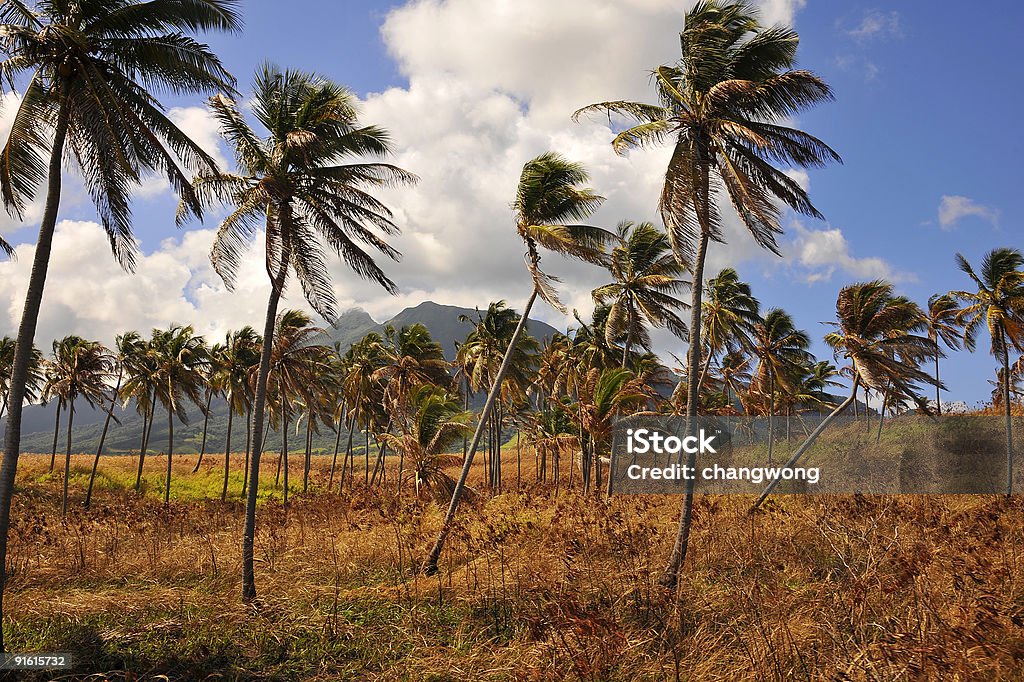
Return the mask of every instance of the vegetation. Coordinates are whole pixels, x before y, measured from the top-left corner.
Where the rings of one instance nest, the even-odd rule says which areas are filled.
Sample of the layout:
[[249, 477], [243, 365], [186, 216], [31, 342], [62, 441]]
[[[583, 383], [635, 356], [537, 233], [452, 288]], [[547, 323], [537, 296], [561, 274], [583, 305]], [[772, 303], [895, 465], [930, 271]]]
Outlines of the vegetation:
[[[550, 150], [524, 163], [511, 204], [511, 226], [522, 241], [531, 290], [520, 312], [501, 300], [463, 317], [454, 353], [419, 320], [361, 331], [351, 342], [334, 342], [325, 327], [340, 318], [329, 257], [392, 294], [399, 288], [377, 259], [400, 260], [389, 240], [401, 229], [379, 191], [415, 183], [417, 176], [390, 163], [391, 133], [361, 120], [354, 93], [317, 73], [261, 65], [244, 107], [222, 62], [195, 35], [240, 27], [233, 0], [85, 0], [73, 2], [7, 0], [0, 9], [0, 79], [22, 93], [0, 160], [0, 194], [8, 211], [21, 218], [30, 200], [46, 197], [18, 338], [0, 338], [0, 414], [7, 417], [0, 485], [0, 610], [8, 635], [0, 650], [72, 650], [91, 666], [135, 675], [291, 679], [461, 679], [475, 675], [531, 679], [856, 678], [1014, 676], [1022, 653], [1019, 559], [1001, 546], [1019, 539], [1023, 508], [1012, 499], [799, 498], [768, 502], [782, 479], [774, 478], [756, 499], [699, 497], [688, 481], [673, 529], [664, 525], [670, 501], [618, 496], [612, 483], [613, 432], [622, 417], [678, 416], [690, 431], [699, 415], [767, 418], [766, 462], [773, 464], [784, 417], [786, 448], [808, 415], [822, 418], [783, 464], [791, 469], [816, 445], [854, 442], [837, 421], [851, 407], [875, 440], [877, 456], [903, 461], [893, 442], [922, 436], [903, 415], [943, 416], [939, 361], [947, 350], [974, 349], [984, 328], [999, 366], [991, 409], [1004, 416], [1006, 492], [1014, 492], [1013, 426], [1024, 368], [1024, 255], [1009, 247], [989, 252], [978, 269], [956, 255], [970, 288], [933, 295], [924, 308], [881, 279], [842, 286], [826, 342], [832, 358], [814, 357], [810, 336], [782, 307], [764, 307], [733, 266], [705, 278], [710, 243], [726, 241], [719, 207], [727, 200], [758, 245], [778, 255], [783, 209], [821, 218], [805, 190], [784, 171], [840, 161], [826, 143], [787, 124], [792, 116], [833, 97], [826, 82], [795, 65], [798, 35], [790, 28], [762, 25], [746, 3], [703, 0], [685, 14], [679, 61], [652, 71], [658, 104], [612, 101], [581, 108], [629, 120], [611, 143], [617, 154], [665, 143], [672, 148], [658, 208], [663, 224], [623, 220], [614, 231], [589, 224], [603, 201], [584, 166]], [[129, 198], [146, 173], [164, 174], [179, 197], [179, 223], [224, 208], [209, 257], [228, 288], [259, 235], [270, 289], [262, 333], [247, 325], [212, 343], [184, 320], [148, 333], [121, 329], [113, 348], [73, 334], [54, 341], [48, 357], [33, 346], [61, 196], [61, 169], [66, 160], [81, 174], [119, 263], [131, 270], [135, 251]], [[604, 269], [592, 314], [546, 339], [530, 334], [529, 320], [538, 299], [566, 314], [546, 252]], [[234, 168], [221, 168], [165, 116], [156, 95], [207, 95]], [[54, 407], [53, 446], [19, 466], [25, 406], [39, 401]], [[75, 418], [85, 403], [103, 424], [95, 451], [75, 456]], [[684, 365], [673, 371], [653, 351], [657, 328], [688, 344]], [[107, 457], [128, 420], [141, 424], [127, 457]], [[199, 415], [195, 458], [174, 435]], [[280, 304], [294, 283], [317, 317]], [[55, 460], [65, 414], [64, 467]], [[296, 452], [302, 457], [301, 485], [291, 475]], [[3, 612], [4, 588], [18, 597]]]

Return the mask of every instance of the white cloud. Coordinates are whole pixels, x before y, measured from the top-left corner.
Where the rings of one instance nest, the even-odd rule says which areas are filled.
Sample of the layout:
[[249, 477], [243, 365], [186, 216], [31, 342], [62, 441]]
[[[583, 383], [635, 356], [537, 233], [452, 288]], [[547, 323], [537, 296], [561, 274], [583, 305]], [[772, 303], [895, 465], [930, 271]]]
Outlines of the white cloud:
[[957, 195], [942, 195], [938, 209], [939, 226], [944, 230], [949, 231], [955, 229], [958, 223], [965, 217], [974, 216], [978, 217], [989, 222], [994, 226], [998, 225], [1000, 213], [997, 209], [981, 204], [968, 197]]
[[[218, 125], [211, 112], [205, 107], [172, 107], [167, 113], [168, 118], [204, 151], [211, 156], [221, 169], [228, 169], [229, 165], [224, 153]], [[136, 194], [146, 198], [154, 197], [170, 192], [170, 186], [164, 176], [151, 175], [143, 180]]]
[[795, 238], [784, 250], [805, 281], [810, 284], [829, 281], [836, 272], [861, 280], [885, 279], [893, 282], [910, 281], [916, 279], [912, 274], [896, 271], [883, 259], [876, 257], [856, 257], [852, 254], [849, 243], [841, 230], [837, 228], [819, 230], [809, 229], [799, 224], [794, 224]]
[[903, 36], [901, 17], [898, 11], [883, 12], [876, 9], [872, 9], [865, 12], [859, 23], [845, 32], [858, 41], [865, 41], [875, 39], [897, 39]]

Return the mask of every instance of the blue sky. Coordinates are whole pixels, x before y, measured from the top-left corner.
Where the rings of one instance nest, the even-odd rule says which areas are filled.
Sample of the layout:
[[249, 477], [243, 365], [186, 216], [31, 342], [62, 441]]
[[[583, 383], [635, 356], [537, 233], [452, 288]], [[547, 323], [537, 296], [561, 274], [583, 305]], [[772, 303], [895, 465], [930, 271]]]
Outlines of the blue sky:
[[[254, 68], [263, 60], [319, 71], [351, 87], [365, 101], [364, 117], [393, 131], [400, 164], [424, 177], [419, 189], [387, 196], [407, 231], [399, 245], [406, 254], [403, 265], [387, 267], [404, 291], [394, 300], [354, 281], [338, 267], [340, 300], [365, 308], [379, 319], [426, 298], [461, 305], [482, 305], [501, 296], [517, 307], [525, 296], [519, 249], [510, 231], [507, 207], [519, 165], [549, 147], [586, 161], [608, 202], [595, 219], [610, 225], [621, 218], [654, 219], [658, 175], [664, 168], [664, 155], [653, 151], [618, 160], [607, 145], [608, 133], [598, 122], [579, 126], [568, 121], [572, 109], [602, 99], [647, 97], [647, 68], [675, 59], [682, 4], [665, 0], [579, 0], [575, 2], [452, 0], [412, 3], [353, 0], [297, 2], [297, 13], [285, 17], [276, 3], [245, 2], [246, 29], [242, 36], [210, 36], [209, 40], [246, 91]], [[1017, 219], [1021, 212], [1020, 176], [1010, 159], [1022, 152], [1022, 133], [1012, 122], [1021, 108], [1016, 52], [1024, 12], [1016, 2], [996, 2], [967, 19], [962, 3], [911, 2], [883, 3], [765, 0], [767, 18], [793, 22], [801, 36], [800, 65], [818, 72], [835, 89], [836, 101], [800, 116], [799, 126], [829, 142], [844, 158], [844, 165], [808, 173], [810, 192], [828, 222], [787, 219], [786, 260], [761, 255], [738, 229], [713, 255], [712, 266], [735, 265], [765, 305], [786, 307], [818, 342], [832, 316], [837, 288], [849, 282], [883, 276], [895, 279], [901, 291], [923, 303], [930, 294], [968, 285], [952, 264], [958, 250], [974, 262], [996, 245], [1022, 247]], [[57, 273], [50, 285], [40, 337], [74, 328], [106, 340], [126, 326], [142, 328], [186, 318], [213, 334], [244, 321], [257, 323], [263, 295], [258, 267], [235, 295], [225, 292], [203, 263], [212, 223], [182, 232], [173, 226], [174, 199], [156, 187], [136, 203], [137, 232], [148, 261], [134, 278], [103, 268], [100, 286]], [[943, 373], [955, 397], [972, 403], [987, 396], [995, 361], [982, 352], [953, 354]], [[12, 330], [33, 228], [0, 227], [22, 254], [20, 264], [0, 264], [0, 332]], [[83, 223], [67, 226], [68, 263], [96, 246], [93, 212], [71, 187], [61, 217]], [[551, 259], [551, 268], [566, 280], [567, 300], [584, 311], [590, 287], [600, 283], [601, 273]], [[198, 100], [166, 100], [209, 138], [215, 138]], [[115, 313], [93, 310], [81, 300], [125, 301]], [[661, 347], [682, 354], [679, 344], [659, 336]], [[565, 321], [549, 309], [541, 316], [564, 327]]]

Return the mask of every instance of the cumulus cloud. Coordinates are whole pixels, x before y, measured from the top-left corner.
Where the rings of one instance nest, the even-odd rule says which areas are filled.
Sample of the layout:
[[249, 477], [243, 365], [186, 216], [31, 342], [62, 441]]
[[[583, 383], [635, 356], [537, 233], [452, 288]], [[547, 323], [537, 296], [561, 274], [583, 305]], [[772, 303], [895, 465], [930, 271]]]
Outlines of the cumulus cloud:
[[[396, 147], [393, 162], [421, 176], [416, 187], [390, 189], [380, 194], [404, 232], [393, 243], [404, 254], [401, 264], [379, 261], [401, 288], [396, 298], [357, 278], [338, 261], [330, 264], [340, 308], [360, 306], [379, 321], [426, 299], [470, 307], [501, 298], [518, 308], [529, 295], [529, 282], [509, 208], [523, 163], [543, 151], [554, 150], [589, 167], [593, 186], [608, 200], [591, 222], [612, 228], [620, 219], [657, 220], [656, 205], [670, 150], [654, 149], [618, 158], [609, 147], [612, 134], [606, 119], [572, 123], [568, 117], [576, 108], [604, 99], [650, 99], [649, 69], [676, 58], [683, 6], [675, 0], [595, 0], [554, 3], [543, 0], [495, 3], [484, 0], [417, 0], [390, 12], [381, 34], [409, 84], [368, 95], [362, 105], [362, 120], [390, 129]], [[59, 226], [40, 328], [40, 343], [72, 331], [109, 342], [119, 332], [188, 321], [209, 336], [262, 320], [268, 288], [258, 241], [242, 267], [236, 292], [228, 292], [207, 262], [212, 230], [194, 230], [160, 244], [143, 244], [137, 274], [129, 275], [116, 268], [101, 230], [93, 222], [64, 222]], [[855, 258], [839, 229], [819, 233], [802, 229], [782, 248], [799, 260], [801, 278], [840, 269], [869, 276], [894, 275], [880, 259]], [[542, 266], [562, 278], [562, 300], [586, 318], [593, 306], [590, 291], [609, 276], [598, 268], [545, 254]], [[751, 240], [724, 198], [726, 246], [716, 245], [710, 252], [707, 272], [756, 260], [785, 269], [785, 261], [766, 254]], [[23, 244], [18, 263], [0, 263], [0, 324], [12, 331], [20, 313], [33, 248]], [[225, 161], [213, 121], [204, 107], [174, 109], [170, 116], [221, 162]], [[766, 22], [792, 23], [803, 0], [767, 0], [760, 5]], [[576, 322], [540, 305], [536, 314], [561, 328]], [[284, 305], [306, 307], [297, 286]], [[803, 171], [790, 173], [805, 187], [811, 178]], [[160, 185], [150, 185], [149, 193], [164, 191]]]
[[974, 216], [989, 222], [994, 226], [998, 225], [999, 211], [992, 207], [981, 204], [966, 196], [954, 195], [943, 195], [938, 208], [938, 221], [941, 228], [948, 231], [955, 229], [963, 218]]
[[829, 281], [836, 272], [861, 280], [885, 279], [893, 282], [910, 281], [915, 279], [912, 274], [896, 271], [883, 259], [876, 257], [857, 257], [852, 254], [850, 245], [840, 229], [834, 228], [815, 230], [796, 223], [794, 227], [794, 239], [785, 249], [787, 257], [792, 259], [792, 263], [802, 274], [803, 279], [808, 283]]

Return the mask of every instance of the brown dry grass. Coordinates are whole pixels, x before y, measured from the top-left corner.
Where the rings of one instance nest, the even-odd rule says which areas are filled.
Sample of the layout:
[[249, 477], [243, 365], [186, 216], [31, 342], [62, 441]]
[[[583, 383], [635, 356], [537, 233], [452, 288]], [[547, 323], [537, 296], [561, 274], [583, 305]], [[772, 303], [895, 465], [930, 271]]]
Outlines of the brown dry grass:
[[[744, 514], [749, 500], [732, 497], [699, 498], [691, 552], [677, 599], [655, 587], [656, 579], [672, 540], [678, 507], [676, 498], [581, 498], [578, 492], [533, 486], [516, 493], [514, 450], [504, 464], [507, 493], [466, 506], [436, 578], [418, 577], [415, 571], [441, 520], [441, 509], [393, 494], [393, 472], [385, 491], [357, 486], [343, 496], [323, 491], [329, 460], [314, 462], [315, 495], [296, 497], [287, 512], [273, 499], [261, 506], [257, 544], [259, 603], [254, 609], [239, 604], [241, 502], [175, 500], [165, 511], [156, 492], [165, 460], [149, 460], [149, 494], [141, 498], [117, 488], [117, 481], [134, 480], [131, 458], [108, 459], [101, 465], [111, 480], [88, 512], [76, 506], [65, 520], [59, 515], [59, 478], [45, 474], [49, 457], [27, 456], [21, 466], [9, 561], [14, 570], [6, 603], [9, 650], [71, 650], [81, 662], [77, 673], [105, 671], [109, 679], [165, 674], [172, 679], [367, 679], [450, 680], [1019, 679], [1024, 648], [1024, 503], [993, 497], [840, 497], [778, 498], [753, 518]], [[175, 476], [185, 497], [197, 490], [188, 484], [194, 457], [176, 459]], [[214, 479], [224, 460], [211, 456], [203, 465]], [[266, 457], [262, 477], [272, 484], [276, 459]], [[292, 483], [301, 486], [301, 457], [292, 458]], [[82, 500], [84, 477], [72, 478], [74, 501]], [[533, 478], [533, 455], [524, 460], [524, 480]], [[74, 465], [83, 472], [90, 459], [82, 456]]]

